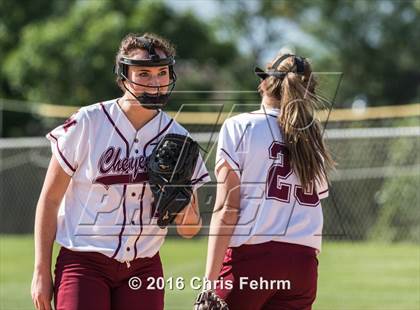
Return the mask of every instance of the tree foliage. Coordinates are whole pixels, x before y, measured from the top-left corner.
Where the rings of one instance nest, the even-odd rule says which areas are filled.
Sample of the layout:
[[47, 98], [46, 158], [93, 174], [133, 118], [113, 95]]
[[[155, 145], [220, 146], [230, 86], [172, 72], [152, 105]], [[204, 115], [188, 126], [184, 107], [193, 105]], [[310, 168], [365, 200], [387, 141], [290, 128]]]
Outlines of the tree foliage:
[[344, 1], [325, 0], [279, 1], [245, 1], [235, 2], [226, 0], [221, 2], [226, 9], [223, 19], [228, 25], [235, 27], [240, 34], [239, 38], [247, 37], [249, 42], [256, 41], [260, 44], [251, 44], [251, 50], [256, 58], [262, 58], [264, 50], [277, 49], [286, 44], [284, 22], [288, 21], [305, 33], [311, 35], [315, 43], [305, 40], [293, 40], [298, 52], [305, 51], [308, 57], [317, 60], [315, 67], [317, 71], [342, 71], [345, 77], [339, 91], [338, 106], [349, 106], [356, 97], [365, 97], [369, 105], [390, 105], [411, 103], [420, 99], [420, 74], [419, 68], [420, 42], [417, 37], [420, 32], [420, 1], [366, 0]]
[[[170, 108], [175, 110], [183, 103], [196, 102], [195, 110], [209, 109], [207, 103], [216, 97], [223, 102], [258, 103], [258, 94], [241, 92], [255, 90], [258, 82], [252, 72], [254, 65], [262, 65], [283, 46], [294, 46], [297, 52], [313, 60], [315, 71], [332, 72], [343, 72], [344, 78], [339, 89], [336, 107], [349, 107], [356, 98], [365, 98], [369, 105], [406, 104], [420, 100], [420, 75], [419, 66], [420, 42], [417, 37], [420, 32], [420, 1], [364, 0], [347, 1], [319, 0], [288, 1], [284, 0], [240, 1], [220, 0], [216, 17], [210, 20], [201, 19], [191, 11], [175, 10], [176, 2], [140, 0], [68, 1], [54, 0], [22, 1], [0, 0], [0, 97], [35, 102], [70, 105], [85, 105], [119, 96], [121, 91], [116, 87], [112, 70], [118, 45], [124, 35], [130, 32], [155, 32], [168, 38], [175, 43], [178, 53], [176, 69], [179, 77], [176, 90], [235, 90], [239, 92], [230, 96], [199, 93], [172, 97]], [[6, 133], [10, 126], [20, 127], [11, 113], [4, 122]], [[325, 86], [327, 97], [331, 98], [338, 81]]]
[[[54, 15], [29, 23], [21, 28], [17, 44], [7, 52], [2, 68], [9, 88], [15, 96], [29, 101], [71, 105], [84, 105], [118, 96], [119, 91], [115, 84], [112, 70], [119, 43], [124, 35], [130, 32], [140, 33], [147, 32], [154, 32], [169, 38], [177, 46], [181, 71], [189, 64], [199, 71], [209, 65], [222, 66], [228, 64], [237, 53], [236, 48], [231, 43], [218, 40], [210, 30], [208, 25], [189, 12], [179, 14], [162, 2], [141, 1], [137, 2], [120, 1], [120, 6], [111, 1], [75, 1], [64, 14]], [[208, 82], [205, 78], [200, 81], [200, 77], [195, 81], [191, 81], [188, 76], [181, 76], [180, 88], [187, 88], [189, 84], [199, 85]]]

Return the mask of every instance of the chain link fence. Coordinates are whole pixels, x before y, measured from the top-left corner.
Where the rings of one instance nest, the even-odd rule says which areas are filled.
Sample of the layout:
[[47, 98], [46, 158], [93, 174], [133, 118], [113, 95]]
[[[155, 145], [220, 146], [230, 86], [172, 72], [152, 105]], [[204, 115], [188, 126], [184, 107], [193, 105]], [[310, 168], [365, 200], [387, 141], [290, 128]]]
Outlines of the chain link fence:
[[[365, 240], [370, 239], [389, 241], [420, 241], [420, 197], [419, 193], [420, 183], [420, 157], [418, 156], [420, 148], [420, 130], [418, 118], [400, 123], [405, 126], [391, 127], [359, 128], [338, 128], [326, 130], [327, 142], [338, 164], [337, 170], [332, 176], [332, 184], [329, 198], [322, 201], [325, 220], [324, 227], [324, 238], [329, 239]], [[44, 137], [37, 138], [20, 138], [0, 139], [0, 233], [32, 233], [36, 205], [51, 155], [49, 143]], [[208, 198], [213, 196], [215, 187], [211, 186], [200, 191], [200, 207], [204, 216], [204, 225], [209, 223], [214, 200]], [[208, 146], [210, 137], [212, 141], [217, 141], [217, 131], [215, 134], [197, 132], [191, 134], [203, 146]], [[214, 165], [214, 154], [209, 153], [207, 167], [212, 172]]]

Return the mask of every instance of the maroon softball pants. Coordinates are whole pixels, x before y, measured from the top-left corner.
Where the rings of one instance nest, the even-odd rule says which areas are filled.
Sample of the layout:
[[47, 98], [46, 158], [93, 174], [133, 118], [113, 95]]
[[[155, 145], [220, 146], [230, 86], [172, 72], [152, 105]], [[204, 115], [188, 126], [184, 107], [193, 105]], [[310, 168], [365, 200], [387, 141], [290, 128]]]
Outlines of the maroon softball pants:
[[317, 274], [318, 262], [315, 248], [294, 244], [270, 241], [265, 243], [252, 245], [243, 245], [239, 247], [228, 248], [219, 277], [220, 282], [216, 290], [217, 294], [227, 302], [230, 310], [256, 310], [260, 309], [269, 310], [310, 310], [315, 299], [317, 287]]
[[[102, 254], [94, 252], [80, 252], [72, 251], [62, 247], [57, 258], [55, 269], [54, 294], [54, 305], [57, 310], [125, 310], [129, 309], [142, 310], [162, 310], [164, 306], [164, 289], [151, 288], [148, 284], [152, 282], [151, 278], [164, 277], [159, 253], [150, 258], [139, 258], [131, 262], [129, 268], [126, 263], [121, 263]], [[138, 277], [142, 282], [142, 286], [138, 288], [138, 281], [132, 281], [130, 287], [129, 280], [133, 277]]]

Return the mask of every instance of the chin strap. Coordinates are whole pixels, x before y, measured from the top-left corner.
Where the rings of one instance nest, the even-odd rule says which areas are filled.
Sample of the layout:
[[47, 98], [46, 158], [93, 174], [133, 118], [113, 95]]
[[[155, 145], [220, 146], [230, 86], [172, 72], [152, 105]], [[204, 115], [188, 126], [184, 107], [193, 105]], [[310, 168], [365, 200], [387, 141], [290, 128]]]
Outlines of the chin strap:
[[161, 109], [165, 107], [173, 90], [175, 86], [175, 83], [172, 84], [170, 89], [168, 93], [164, 94], [160, 94], [160, 87], [161, 86], [157, 87], [158, 92], [156, 94], [152, 94], [145, 92], [144, 92], [137, 96], [127, 88], [124, 82], [123, 81], [123, 85], [126, 91], [128, 91], [138, 102], [143, 107], [147, 109], [156, 110]]

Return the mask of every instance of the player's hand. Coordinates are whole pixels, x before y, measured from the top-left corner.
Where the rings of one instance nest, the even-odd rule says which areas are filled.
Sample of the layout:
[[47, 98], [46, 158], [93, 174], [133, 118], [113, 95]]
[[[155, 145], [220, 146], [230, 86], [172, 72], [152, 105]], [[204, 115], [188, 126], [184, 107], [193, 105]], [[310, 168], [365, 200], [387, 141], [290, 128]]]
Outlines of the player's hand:
[[50, 271], [43, 272], [35, 270], [34, 272], [31, 287], [31, 294], [34, 305], [37, 310], [51, 310], [51, 303], [53, 292], [53, 285], [51, 273]]

